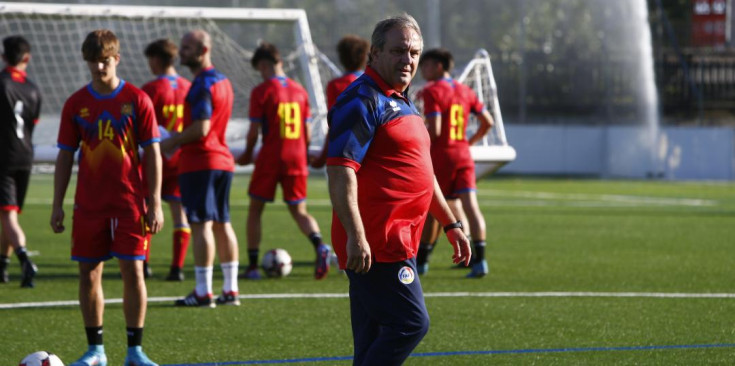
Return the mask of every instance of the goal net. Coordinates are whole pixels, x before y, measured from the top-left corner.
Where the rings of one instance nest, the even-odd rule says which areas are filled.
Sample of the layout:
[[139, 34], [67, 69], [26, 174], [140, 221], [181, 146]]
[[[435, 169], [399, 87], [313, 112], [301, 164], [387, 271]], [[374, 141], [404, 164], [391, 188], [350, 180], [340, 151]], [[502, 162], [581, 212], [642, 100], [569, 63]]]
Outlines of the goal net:
[[[143, 51], [150, 42], [162, 38], [170, 38], [177, 43], [186, 32], [195, 29], [203, 29], [210, 33], [213, 42], [212, 57], [214, 65], [232, 81], [235, 97], [232, 118], [227, 133], [228, 142], [233, 150], [243, 150], [246, 131], [250, 91], [263, 80], [250, 64], [252, 53], [260, 41], [267, 41], [277, 45], [282, 55], [287, 75], [302, 84], [308, 90], [317, 133], [314, 143], [321, 143], [326, 115], [324, 86], [320, 72], [332, 72], [320, 59], [320, 55], [313, 45], [305, 12], [298, 9], [203, 8], [13, 3], [0, 3], [0, 35], [21, 34], [32, 44], [32, 59], [28, 69], [29, 77], [40, 87], [44, 99], [41, 123], [34, 134], [37, 162], [53, 161], [56, 155], [55, 144], [61, 110], [66, 99], [75, 91], [90, 82], [89, 72], [81, 56], [81, 44], [88, 33], [94, 29], [105, 28], [113, 30], [120, 40], [121, 63], [118, 67], [118, 76], [139, 87], [155, 77], [150, 73]], [[177, 70], [183, 77], [193, 78], [187, 68], [177, 65]]]

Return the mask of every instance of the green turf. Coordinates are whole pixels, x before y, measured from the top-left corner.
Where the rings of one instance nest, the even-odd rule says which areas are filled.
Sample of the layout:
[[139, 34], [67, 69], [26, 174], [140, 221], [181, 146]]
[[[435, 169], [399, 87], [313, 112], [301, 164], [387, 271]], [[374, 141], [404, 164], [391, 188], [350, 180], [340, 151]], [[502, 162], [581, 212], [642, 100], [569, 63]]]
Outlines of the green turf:
[[[432, 258], [430, 273], [421, 279], [427, 294], [446, 292], [604, 292], [735, 293], [735, 184], [495, 178], [479, 182], [478, 196], [489, 227], [490, 276], [480, 280], [465, 280], [463, 271], [450, 268], [450, 247], [442, 240]], [[649, 364], [654, 365], [730, 364], [735, 357], [735, 347], [637, 350], [584, 350], [599, 348], [726, 344], [735, 343], [735, 299], [580, 297], [427, 297], [427, 303], [432, 321], [431, 330], [416, 350], [420, 353], [476, 351], [553, 350], [579, 348], [574, 351], [409, 357], [408, 365], [531, 365]], [[168, 302], [150, 303], [143, 345], [150, 357], [162, 364], [206, 363], [350, 356], [351, 350], [348, 298], [244, 299], [242, 306], [211, 309], [177, 309]], [[56, 236], [49, 228], [52, 175], [34, 175], [21, 221], [40, 269], [35, 290], [19, 289], [19, 267], [13, 258], [10, 284], [0, 285], [0, 304], [76, 299], [76, 265], [69, 260], [72, 185], [68, 194], [66, 233]], [[0, 310], [0, 365], [14, 365], [26, 354], [42, 349], [54, 352], [69, 364], [86, 348], [83, 327], [77, 306]], [[264, 213], [263, 250], [278, 247], [287, 248], [296, 263], [292, 274], [283, 280], [240, 281], [241, 294], [312, 293], [346, 293], [348, 284], [343, 275], [333, 272], [323, 281], [312, 280], [313, 250], [291, 219], [283, 203], [270, 204]], [[149, 297], [183, 296], [193, 288], [192, 257], [189, 252], [185, 283], [163, 282], [169, 264], [171, 228], [169, 224], [153, 241], [151, 264], [156, 275], [148, 281]], [[121, 365], [126, 347], [121, 304], [108, 304], [105, 316], [105, 344], [112, 365]], [[331, 215], [324, 178], [314, 173], [309, 186], [309, 207], [328, 240]], [[247, 175], [236, 175], [232, 193], [232, 220], [244, 252]], [[121, 298], [122, 289], [113, 260], [106, 270], [104, 287], [107, 298]], [[349, 364], [349, 360], [293, 363], [306, 365]], [[215, 290], [221, 286], [221, 272], [215, 267]]]

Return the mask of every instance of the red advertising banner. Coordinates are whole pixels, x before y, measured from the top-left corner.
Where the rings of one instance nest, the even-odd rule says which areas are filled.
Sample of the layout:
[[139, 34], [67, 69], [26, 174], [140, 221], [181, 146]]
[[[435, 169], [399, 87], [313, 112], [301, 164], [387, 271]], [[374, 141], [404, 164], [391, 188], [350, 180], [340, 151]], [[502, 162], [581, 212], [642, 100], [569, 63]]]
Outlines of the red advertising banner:
[[691, 45], [696, 47], [719, 46], [724, 46], [727, 40], [726, 30], [727, 14], [727, 0], [693, 0], [692, 19]]

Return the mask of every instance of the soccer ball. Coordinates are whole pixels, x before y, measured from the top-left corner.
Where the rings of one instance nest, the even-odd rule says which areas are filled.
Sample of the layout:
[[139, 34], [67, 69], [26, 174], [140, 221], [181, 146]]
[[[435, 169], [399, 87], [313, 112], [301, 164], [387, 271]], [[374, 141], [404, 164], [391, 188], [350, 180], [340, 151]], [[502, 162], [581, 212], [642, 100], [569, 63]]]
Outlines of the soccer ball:
[[272, 249], [265, 253], [262, 262], [262, 267], [267, 276], [277, 278], [286, 276], [291, 272], [293, 265], [291, 257], [285, 249]]
[[44, 351], [39, 351], [28, 355], [20, 362], [19, 366], [64, 366], [63, 362], [61, 361], [59, 357], [51, 353]]

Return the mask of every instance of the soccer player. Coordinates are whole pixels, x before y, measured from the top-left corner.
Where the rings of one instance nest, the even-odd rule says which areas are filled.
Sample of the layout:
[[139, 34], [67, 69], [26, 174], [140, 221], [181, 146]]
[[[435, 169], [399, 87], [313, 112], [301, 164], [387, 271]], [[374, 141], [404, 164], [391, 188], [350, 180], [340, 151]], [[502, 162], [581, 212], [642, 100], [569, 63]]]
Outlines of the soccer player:
[[13, 249], [20, 262], [22, 275], [21, 280], [21, 287], [30, 288], [34, 287], [34, 277], [37, 271], [36, 265], [28, 258], [25, 234], [18, 220], [18, 215], [22, 209], [29, 182], [33, 158], [32, 135], [39, 118], [41, 105], [41, 95], [36, 85], [27, 78], [26, 69], [31, 57], [31, 45], [23, 36], [10, 36], [3, 39], [4, 50], [2, 56], [6, 66], [0, 73], [0, 129], [0, 283], [8, 283], [9, 279], [7, 268], [10, 262], [11, 249]]
[[332, 228], [332, 240], [341, 268], [345, 269], [350, 282], [349, 289], [354, 350], [353, 365], [400, 365], [428, 332], [429, 321], [415, 261], [422, 226], [428, 211], [440, 221], [454, 250], [454, 262], [470, 262], [470, 244], [443, 197], [431, 168], [430, 139], [421, 116], [407, 96], [407, 89], [417, 69], [423, 43], [419, 26], [411, 16], [405, 14], [378, 22], [373, 32], [369, 61], [365, 74], [352, 83], [342, 94], [328, 116], [330, 123], [327, 168], [330, 196], [334, 209]]
[[[50, 224], [55, 233], [61, 233], [65, 230], [63, 202], [72, 171], [75, 150], [80, 149], [79, 166], [72, 227], [72, 259], [79, 263], [79, 300], [88, 342], [88, 351], [70, 366], [107, 365], [107, 360], [103, 344], [103, 321], [104, 303], [102, 276], [105, 261], [116, 256], [123, 281], [123, 309], [127, 330], [128, 349], [124, 365], [147, 366], [157, 365], [146, 356], [141, 347], [147, 304], [147, 293], [143, 271], [143, 264], [151, 235], [160, 231], [163, 224], [163, 215], [160, 202], [161, 162], [158, 143], [159, 133], [152, 104], [149, 97], [142, 91], [118, 77], [116, 72], [120, 59], [118, 38], [111, 30], [99, 29], [88, 34], [82, 45], [82, 54], [93, 80], [68, 98], [62, 111], [58, 140], [59, 151], [55, 167], [54, 194]], [[146, 170], [147, 187], [143, 186], [142, 167]], [[144, 160], [139, 156], [138, 147], [144, 147]]]
[[[187, 66], [195, 76], [185, 100], [183, 131], [163, 141], [162, 150], [166, 153], [172, 152], [176, 146], [181, 146], [179, 177], [182, 201], [192, 232], [195, 267], [195, 289], [187, 296], [174, 302], [176, 306], [216, 307], [216, 305], [240, 305], [237, 279], [239, 258], [237, 239], [230, 222], [229, 207], [229, 198], [234, 169], [234, 160], [225, 140], [225, 133], [232, 110], [234, 97], [231, 83], [226, 76], [214, 68], [211, 58], [212, 42], [209, 34], [197, 28], [182, 37], [179, 53], [181, 64]], [[212, 279], [215, 247], [218, 253], [224, 280], [222, 292], [217, 298], [213, 299]]]
[[255, 50], [251, 63], [252, 67], [260, 72], [264, 82], [254, 88], [251, 93], [249, 117], [251, 123], [246, 139], [246, 146], [244, 152], [237, 160], [238, 164], [245, 165], [253, 162], [254, 148], [262, 131], [263, 142], [255, 164], [248, 191], [250, 199], [247, 221], [247, 237], [249, 265], [241, 277], [249, 279], [259, 279], [260, 275], [257, 267], [261, 237], [261, 218], [266, 202], [273, 202], [277, 184], [281, 185], [284, 199], [291, 215], [304, 235], [308, 236], [316, 252], [315, 271], [315, 279], [323, 279], [328, 273], [330, 248], [323, 243], [317, 222], [307, 211], [306, 201], [308, 171], [307, 166], [307, 152], [310, 135], [310, 112], [307, 93], [303, 87], [285, 75], [279, 52], [274, 45], [264, 42]]
[[[361, 37], [354, 35], [345, 35], [338, 43], [336, 48], [341, 63], [345, 70], [345, 74], [328, 82], [326, 92], [328, 110], [332, 108], [341, 92], [345, 90], [352, 82], [362, 75], [367, 62], [367, 56], [369, 48], [369, 42]], [[320, 168], [326, 163], [327, 149], [327, 145], [328, 139], [325, 138], [324, 145], [320, 156], [310, 163], [313, 168]]]
[[[479, 278], [488, 274], [488, 265], [485, 256], [486, 224], [477, 200], [474, 164], [469, 147], [482, 139], [493, 125], [493, 120], [489, 113], [472, 89], [451, 78], [450, 73], [454, 65], [452, 54], [448, 50], [441, 48], [426, 50], [420, 59], [419, 66], [423, 78], [429, 82], [419, 94], [423, 102], [426, 124], [432, 141], [431, 154], [434, 171], [443, 194], [455, 216], [467, 219], [475, 253], [469, 278]], [[428, 259], [439, 235], [438, 228], [433, 217], [429, 216], [425, 225], [417, 259], [419, 274], [424, 274], [428, 269]], [[474, 114], [479, 122], [479, 129], [468, 139], [466, 135], [467, 123], [470, 113]]]
[[[184, 104], [186, 95], [191, 85], [189, 81], [178, 74], [174, 66], [174, 60], [178, 52], [178, 45], [169, 39], [159, 39], [149, 44], [144, 51], [151, 73], [157, 77], [143, 86], [142, 90], [149, 95], [153, 103], [159, 127], [164, 135], [182, 132], [183, 128]], [[169, 273], [166, 278], [167, 281], [183, 281], [184, 275], [182, 270], [189, 245], [191, 231], [181, 203], [181, 196], [178, 181], [178, 170], [180, 151], [178, 149], [169, 156], [163, 154], [162, 185], [162, 199], [169, 204], [174, 227], [173, 236], [173, 255]]]

